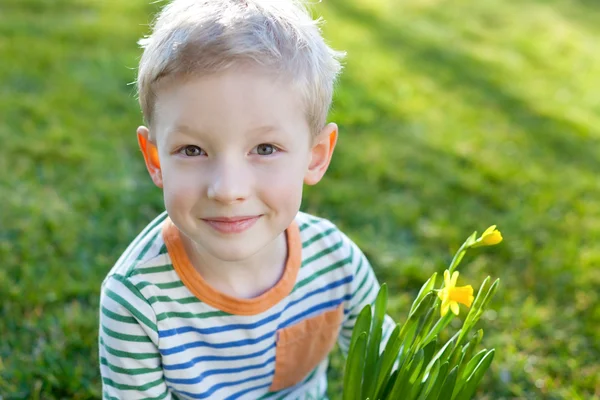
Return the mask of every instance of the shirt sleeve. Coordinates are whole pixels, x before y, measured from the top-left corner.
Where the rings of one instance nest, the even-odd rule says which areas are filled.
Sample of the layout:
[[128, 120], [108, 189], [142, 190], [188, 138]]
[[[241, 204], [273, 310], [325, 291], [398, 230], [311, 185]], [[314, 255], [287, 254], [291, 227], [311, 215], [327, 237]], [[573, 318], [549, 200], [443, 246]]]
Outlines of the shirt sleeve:
[[100, 302], [99, 348], [100, 370], [102, 379], [103, 399], [172, 399], [171, 393], [165, 382], [161, 365], [161, 358], [158, 348], [158, 335], [155, 313], [150, 305], [131, 281], [119, 275], [112, 275], [103, 283]]
[[[380, 285], [369, 262], [357, 245], [344, 235], [342, 234], [346, 242], [349, 249], [349, 265], [353, 273], [353, 279], [350, 286], [350, 299], [348, 302], [348, 309], [344, 311], [346, 313], [338, 339], [338, 344], [345, 356], [347, 356], [353, 329], [359, 314], [366, 304], [370, 304], [373, 306], [380, 288]], [[383, 351], [388, 340], [396, 325], [394, 321], [387, 313], [384, 318], [382, 329], [382, 338], [380, 350]]]

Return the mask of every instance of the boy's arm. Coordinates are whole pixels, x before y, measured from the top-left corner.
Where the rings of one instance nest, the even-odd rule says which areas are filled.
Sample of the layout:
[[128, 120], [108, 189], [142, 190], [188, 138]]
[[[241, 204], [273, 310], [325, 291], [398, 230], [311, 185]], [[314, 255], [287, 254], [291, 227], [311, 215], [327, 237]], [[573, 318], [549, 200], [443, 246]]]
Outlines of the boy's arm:
[[171, 394], [165, 382], [161, 365], [161, 357], [157, 347], [158, 337], [155, 314], [152, 308], [134, 285], [124, 277], [115, 275], [108, 278], [102, 288], [100, 312], [99, 346], [100, 368], [102, 377], [103, 399], [171, 399]]
[[[351, 297], [347, 304], [347, 310], [338, 340], [338, 343], [344, 355], [347, 356], [349, 346], [353, 329], [359, 314], [365, 305], [369, 304], [374, 305], [380, 286], [378, 281], [370, 264], [360, 249], [351, 240], [346, 238], [349, 243], [350, 265], [354, 275], [351, 287]], [[381, 351], [384, 349], [387, 342], [396, 325], [393, 319], [386, 314], [383, 322], [382, 333]]]

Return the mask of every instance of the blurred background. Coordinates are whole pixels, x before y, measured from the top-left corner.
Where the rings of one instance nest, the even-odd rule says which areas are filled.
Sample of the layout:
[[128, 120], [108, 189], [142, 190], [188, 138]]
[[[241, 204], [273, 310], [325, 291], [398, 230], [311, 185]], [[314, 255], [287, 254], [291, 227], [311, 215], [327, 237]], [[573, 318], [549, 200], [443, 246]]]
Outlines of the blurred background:
[[[331, 119], [340, 125], [340, 139], [330, 171], [319, 185], [307, 189], [303, 210], [331, 219], [366, 251], [381, 281], [391, 286], [390, 315], [402, 321], [419, 287], [435, 271], [442, 272], [466, 236], [496, 223], [506, 239], [501, 245], [471, 252], [461, 264], [461, 283], [476, 286], [488, 275], [502, 279], [495, 300], [479, 324], [485, 331], [483, 344], [498, 351], [477, 397], [483, 399], [600, 399], [600, 90], [600, 1], [588, 0], [323, 0], [314, 10], [328, 21], [323, 30], [332, 47], [348, 51], [346, 67], [336, 91]], [[163, 208], [161, 194], [148, 177], [136, 144], [135, 129], [142, 122], [133, 84], [140, 53], [135, 41], [147, 33], [153, 14], [165, 3], [143, 0], [0, 0], [0, 399], [98, 399], [101, 395], [97, 350], [98, 299], [101, 281], [129, 242]], [[342, 359], [338, 353], [331, 362], [330, 398], [339, 399]]]

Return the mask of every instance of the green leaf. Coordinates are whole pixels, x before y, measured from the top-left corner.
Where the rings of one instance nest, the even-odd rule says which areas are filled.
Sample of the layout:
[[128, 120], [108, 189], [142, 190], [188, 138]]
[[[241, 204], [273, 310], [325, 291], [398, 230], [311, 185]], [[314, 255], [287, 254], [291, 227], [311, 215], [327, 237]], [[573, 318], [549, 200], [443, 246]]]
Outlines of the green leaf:
[[[464, 367], [463, 360], [469, 360], [472, 352], [470, 350], [473, 345], [470, 341], [469, 343], [465, 344], [461, 349], [461, 351], [454, 351], [450, 360], [451, 365], [454, 366], [458, 366], [459, 368], [459, 373]], [[469, 356], [465, 357], [466, 354], [469, 354]]]
[[415, 381], [417, 379], [414, 376], [420, 372], [423, 362], [424, 354], [424, 350], [420, 349], [415, 355], [414, 359], [409, 359], [407, 364], [405, 368], [400, 368], [397, 379], [388, 398], [391, 399], [404, 399], [407, 393], [410, 388], [409, 383], [410, 379], [414, 377]]
[[[366, 342], [370, 329], [371, 321], [371, 306], [368, 304], [363, 307], [358, 316], [352, 333], [344, 375], [344, 387], [343, 392], [344, 400], [349, 399], [353, 399], [353, 397], [345, 397], [348, 396], [356, 396], [360, 397], [362, 381], [362, 374], [364, 370], [364, 366], [365, 350], [357, 346], [359, 339], [364, 336], [364, 341]], [[356, 365], [360, 360], [361, 367], [358, 371], [360, 372], [359, 385], [357, 388], [358, 392], [352, 390], [351, 386], [356, 384], [351, 378], [349, 371], [352, 365]]]
[[420, 303], [427, 294], [430, 293], [435, 285], [437, 274], [438, 273], [434, 273], [425, 283], [421, 288], [415, 300], [413, 302], [409, 314], [410, 315], [415, 311]]
[[352, 334], [349, 349], [352, 349], [356, 342], [358, 338], [363, 332], [368, 334], [370, 330], [371, 320], [371, 304], [366, 304], [358, 315]]
[[422, 346], [426, 344], [430, 341], [441, 332], [441, 330], [445, 328], [455, 316], [452, 312], [448, 312], [445, 316], [439, 319], [434, 326], [422, 340], [419, 346]]
[[430, 361], [427, 367], [428, 371], [433, 365], [433, 363], [439, 359], [442, 363], [446, 361], [449, 357], [450, 350], [452, 349], [453, 345], [457, 338], [460, 332], [460, 329], [455, 335], [442, 346], [436, 354]]
[[488, 290], [484, 290], [491, 279], [488, 275], [482, 283], [473, 302], [471, 306], [471, 311], [478, 309], [483, 300], [484, 296], [485, 297], [484, 293], [487, 294]]
[[372, 326], [371, 327], [371, 333], [369, 338], [368, 345], [362, 391], [362, 398], [374, 397], [374, 387], [377, 381], [377, 377], [379, 373], [378, 367], [379, 365], [378, 361], [380, 353], [382, 333], [382, 328], [386, 312], [388, 291], [386, 284], [382, 284], [376, 299]]
[[390, 394], [394, 385], [395, 385], [397, 378], [398, 378], [399, 370], [395, 370], [390, 377], [388, 381], [385, 386], [385, 388], [381, 394], [381, 395], [376, 397], [377, 400], [387, 400], [387, 399], [391, 400]]
[[[444, 380], [440, 391], [437, 400], [447, 400], [451, 400], [455, 384], [458, 374], [458, 366], [455, 366], [450, 372]], [[433, 396], [428, 400], [436, 400]]]
[[460, 377], [461, 380], [466, 380], [471, 375], [475, 368], [479, 363], [482, 358], [487, 354], [488, 350], [487, 349], [483, 349], [477, 353], [473, 358], [469, 360], [462, 374]]
[[458, 400], [467, 400], [471, 399], [475, 392], [483, 376], [488, 369], [492, 362], [495, 354], [495, 349], [490, 349], [481, 360], [459, 393], [456, 398]]
[[435, 317], [435, 308], [431, 308], [427, 311], [426, 315], [420, 318], [418, 323], [416, 332], [415, 339], [412, 346], [415, 352], [419, 348], [424, 347], [420, 345], [422, 344], [424, 336], [428, 335], [430, 326], [432, 322]]
[[453, 396], [453, 400], [461, 390], [466, 383], [468, 378], [473, 372], [475, 368], [481, 360], [485, 355], [488, 349], [483, 349], [474, 356], [471, 360], [464, 359], [467, 364], [464, 369], [458, 377], [455, 386]]
[[466, 318], [462, 329], [462, 333], [458, 340], [456, 344], [457, 347], [461, 345], [463, 341], [465, 336], [467, 336], [476, 323], [477, 323], [483, 312], [483, 299], [489, 294], [492, 289], [493, 285], [489, 289], [485, 291], [486, 295], [483, 295], [485, 287], [490, 280], [490, 277], [488, 276], [481, 285], [476, 297], [473, 303], [469, 313]]
[[449, 363], [445, 361], [442, 365], [439, 359], [435, 361], [435, 362], [431, 370], [426, 373], [423, 378], [423, 382], [425, 382], [425, 385], [421, 391], [419, 395], [418, 400], [423, 400], [431, 398], [437, 398], [438, 394], [433, 391], [439, 391], [440, 389], [447, 371]]
[[426, 368], [429, 365], [430, 361], [434, 355], [435, 351], [437, 347], [437, 337], [432, 341], [425, 346], [423, 347], [424, 353], [424, 360]]
[[378, 361], [377, 370], [378, 373], [376, 383], [373, 391], [375, 394], [372, 398], [377, 399], [382, 397], [383, 393], [391, 374], [395, 361], [399, 358], [399, 354], [401, 346], [401, 341], [399, 336], [400, 330], [400, 325], [397, 324], [388, 341], [384, 350], [384, 351]]
[[349, 352], [349, 356], [347, 362], [347, 367], [344, 374], [343, 400], [362, 400], [361, 396], [362, 378], [365, 365], [365, 360], [367, 344], [367, 332], [363, 332], [359, 334]]
[[424, 371], [425, 363], [426, 363], [425, 356], [425, 349], [421, 349], [416, 355], [415, 360], [416, 361], [413, 365], [409, 374], [408, 384], [410, 389], [415, 387], [417, 382], [421, 381], [421, 377]]
[[424, 341], [425, 338], [428, 337], [430, 332], [433, 321], [436, 317], [437, 313], [437, 307], [431, 307], [428, 311], [424, 319], [419, 324], [415, 341], [415, 345], [418, 347], [425, 346], [427, 342]]
[[414, 400], [416, 397], [421, 391], [425, 385], [425, 383], [420, 380], [417, 381], [417, 382], [413, 384], [409, 384], [409, 387], [407, 388], [408, 392], [408, 395], [404, 398], [403, 399], [409, 400]]
[[488, 304], [494, 296], [500, 281], [501, 280], [497, 278], [491, 286], [483, 300], [481, 308], [484, 309], [486, 308]]
[[409, 313], [408, 320], [415, 319], [426, 313], [430, 308], [433, 303], [433, 300], [435, 300], [436, 295], [434, 291], [426, 292], [422, 299], [417, 303], [413, 303], [413, 307], [411, 307], [411, 312]]
[[470, 360], [472, 357], [476, 349], [479, 345], [483, 337], [483, 330], [479, 329], [473, 336], [469, 342], [463, 346], [461, 352], [455, 352], [454, 356], [454, 360], [457, 360], [460, 356], [460, 360], [458, 363], [454, 362], [455, 365], [459, 365], [459, 375], [460, 377], [466, 365], [462, 363], [462, 360]]
[[419, 325], [418, 321], [409, 320], [401, 330], [400, 333], [400, 338], [402, 342], [402, 346], [406, 353], [410, 349], [413, 342]]
[[471, 235], [470, 235], [457, 251], [449, 267], [450, 274], [452, 274], [459, 264], [466, 253], [467, 249], [473, 244], [475, 243], [477, 235], [476, 231]]

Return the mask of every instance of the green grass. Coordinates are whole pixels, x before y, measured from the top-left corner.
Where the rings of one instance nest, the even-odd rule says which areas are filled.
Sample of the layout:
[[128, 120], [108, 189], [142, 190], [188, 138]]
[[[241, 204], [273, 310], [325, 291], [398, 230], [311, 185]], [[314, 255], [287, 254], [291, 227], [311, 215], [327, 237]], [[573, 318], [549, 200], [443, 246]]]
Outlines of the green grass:
[[[496, 298], [480, 325], [486, 330], [483, 344], [498, 351], [480, 392], [480, 399], [600, 399], [600, 200], [600, 94], [600, 54], [597, 43], [600, 32], [600, 5], [586, 0], [403, 0], [326, 0], [316, 8], [326, 17], [325, 35], [334, 47], [348, 51], [346, 68], [337, 90], [332, 118], [340, 125], [340, 140], [331, 169], [322, 184], [307, 189], [303, 210], [332, 219], [365, 250], [381, 280], [389, 283], [391, 315], [402, 321], [419, 287], [433, 271], [442, 271], [466, 236], [495, 222], [506, 236], [504, 244], [469, 255], [461, 268], [461, 279], [476, 286], [488, 275], [502, 279]], [[136, 146], [135, 129], [142, 121], [131, 84], [140, 53], [135, 42], [147, 32], [147, 24], [159, 5], [137, 0], [1, 0], [0, 5], [0, 307], [0, 399], [83, 399], [101, 396], [96, 348], [99, 284], [126, 245], [162, 207], [161, 193], [151, 184]], [[332, 360], [330, 394], [338, 400], [342, 361], [338, 353]]]

